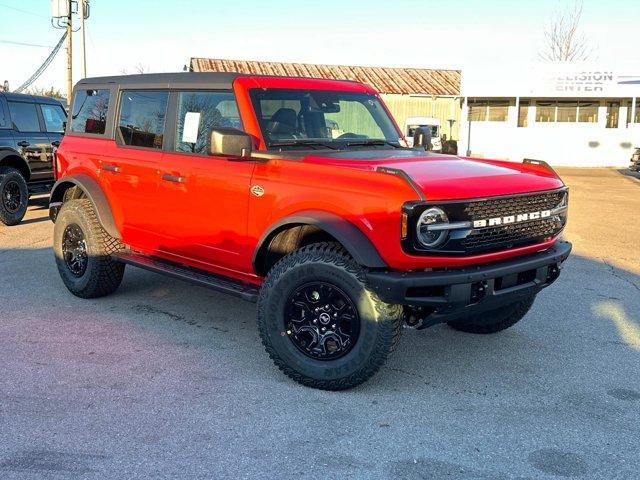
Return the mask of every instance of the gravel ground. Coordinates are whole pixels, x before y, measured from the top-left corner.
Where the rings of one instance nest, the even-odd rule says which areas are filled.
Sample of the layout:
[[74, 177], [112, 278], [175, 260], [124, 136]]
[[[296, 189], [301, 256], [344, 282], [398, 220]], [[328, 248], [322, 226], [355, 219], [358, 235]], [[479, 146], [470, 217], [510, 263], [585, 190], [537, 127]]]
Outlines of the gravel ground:
[[50, 246], [53, 225], [47, 219], [46, 199], [34, 200], [23, 225], [0, 229], [0, 479], [261, 478], [300, 478], [551, 479], [556, 478], [615, 479], [638, 478], [640, 467], [640, 247], [640, 180], [611, 169], [562, 169], [561, 173], [571, 188], [570, 224], [566, 235], [576, 248], [559, 281], [541, 294], [529, 315], [513, 328], [493, 336], [473, 336], [439, 326], [422, 331], [407, 330], [396, 353], [374, 379], [351, 391], [335, 393], [307, 389], [290, 381], [273, 366], [259, 342], [253, 305], [158, 275], [129, 267], [119, 292], [105, 299], [84, 301], [70, 295], [59, 280]]

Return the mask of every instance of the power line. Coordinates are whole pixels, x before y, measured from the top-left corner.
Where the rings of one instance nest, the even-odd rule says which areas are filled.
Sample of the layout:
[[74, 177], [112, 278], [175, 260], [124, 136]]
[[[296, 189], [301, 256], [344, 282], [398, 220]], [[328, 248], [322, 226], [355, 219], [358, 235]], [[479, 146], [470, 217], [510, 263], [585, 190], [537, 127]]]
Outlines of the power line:
[[52, 48], [52, 46], [50, 45], [46, 45], [29, 43], [6, 40], [4, 40], [0, 39], [0, 43], [2, 43], [20, 46], [38, 47], [47, 48]]
[[35, 16], [43, 18], [50, 18], [46, 16], [36, 13], [18, 8], [8, 5], [1, 3], [0, 2], [0, 7], [2, 7], [13, 10], [18, 12]]
[[[28, 78], [25, 82], [16, 89], [15, 92], [20, 93], [31, 85], [46, 69], [52, 61], [60, 49], [67, 35], [67, 31], [65, 31], [56, 45], [40, 67], [36, 70], [32, 76]], [[69, 99], [66, 100], [69, 101]]]

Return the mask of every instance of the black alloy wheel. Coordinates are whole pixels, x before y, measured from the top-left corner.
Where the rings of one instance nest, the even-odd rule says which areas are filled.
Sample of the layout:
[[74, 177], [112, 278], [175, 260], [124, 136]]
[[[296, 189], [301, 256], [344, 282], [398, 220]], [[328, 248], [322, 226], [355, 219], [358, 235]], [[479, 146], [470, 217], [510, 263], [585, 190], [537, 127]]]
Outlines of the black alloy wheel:
[[13, 181], [8, 181], [4, 186], [2, 193], [2, 201], [4, 206], [8, 213], [14, 213], [18, 211], [22, 203], [22, 196], [21, 192], [20, 187], [17, 182]]
[[67, 267], [71, 274], [78, 278], [83, 276], [87, 268], [88, 262], [88, 257], [85, 236], [81, 228], [76, 224], [69, 224], [64, 230], [62, 242], [62, 251], [64, 260]]
[[334, 360], [347, 354], [354, 347], [360, 332], [360, 320], [357, 308], [349, 296], [336, 286], [325, 282], [311, 282], [303, 285], [294, 290], [288, 298], [285, 313], [285, 331], [296, 348], [308, 357], [319, 360]]

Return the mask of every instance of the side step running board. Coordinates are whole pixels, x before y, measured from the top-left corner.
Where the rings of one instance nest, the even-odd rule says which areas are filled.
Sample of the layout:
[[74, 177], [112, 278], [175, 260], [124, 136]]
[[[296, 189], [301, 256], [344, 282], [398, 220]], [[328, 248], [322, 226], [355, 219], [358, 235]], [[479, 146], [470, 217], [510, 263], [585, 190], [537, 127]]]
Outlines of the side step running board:
[[128, 252], [113, 254], [112, 258], [116, 261], [142, 268], [150, 271], [167, 275], [172, 277], [217, 291], [235, 296], [249, 302], [256, 303], [258, 298], [259, 287], [246, 283], [233, 280], [225, 277], [160, 259], [152, 258], [140, 254]]

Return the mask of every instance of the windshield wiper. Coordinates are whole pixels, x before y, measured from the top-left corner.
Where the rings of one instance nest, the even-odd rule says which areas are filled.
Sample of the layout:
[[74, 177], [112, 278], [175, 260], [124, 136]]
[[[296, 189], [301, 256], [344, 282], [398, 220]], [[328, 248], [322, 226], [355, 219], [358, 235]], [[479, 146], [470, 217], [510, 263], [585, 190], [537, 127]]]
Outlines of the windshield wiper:
[[383, 146], [387, 145], [396, 148], [404, 148], [400, 144], [392, 142], [386, 140], [376, 139], [364, 139], [366, 140], [350, 141], [346, 142], [346, 147], [355, 146]]
[[322, 147], [334, 150], [338, 149], [337, 147], [325, 142], [321, 142], [316, 140], [300, 139], [295, 140], [273, 142], [269, 143], [268, 147], [275, 147], [298, 146], [307, 146], [313, 149], [319, 149], [316, 147]]

